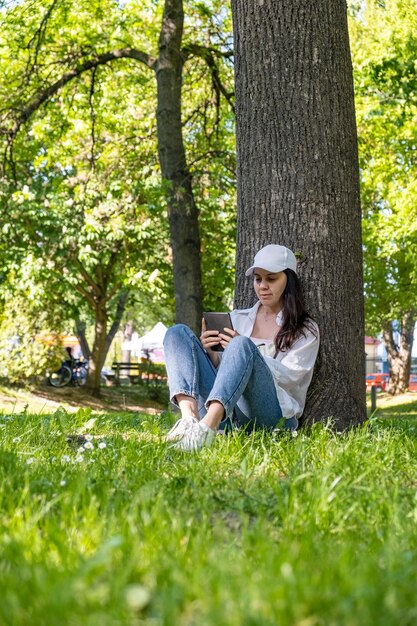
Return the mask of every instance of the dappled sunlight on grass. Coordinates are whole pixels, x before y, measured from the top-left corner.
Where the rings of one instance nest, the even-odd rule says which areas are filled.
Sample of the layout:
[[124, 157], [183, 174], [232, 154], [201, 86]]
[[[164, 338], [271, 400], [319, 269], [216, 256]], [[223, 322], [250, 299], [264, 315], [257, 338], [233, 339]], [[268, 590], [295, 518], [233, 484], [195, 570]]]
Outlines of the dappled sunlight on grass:
[[406, 418], [417, 419], [417, 393], [413, 392], [409, 392], [409, 393], [393, 396], [386, 393], [378, 393], [377, 398], [377, 410], [375, 415], [380, 419], [389, 418], [404, 419]]

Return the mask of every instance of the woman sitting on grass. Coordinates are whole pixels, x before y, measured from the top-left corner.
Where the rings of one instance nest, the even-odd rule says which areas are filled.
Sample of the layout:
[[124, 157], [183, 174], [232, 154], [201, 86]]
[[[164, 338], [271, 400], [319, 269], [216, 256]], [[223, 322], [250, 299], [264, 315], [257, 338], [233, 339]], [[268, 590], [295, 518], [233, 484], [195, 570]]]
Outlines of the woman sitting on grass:
[[[195, 451], [212, 443], [221, 422], [233, 423], [251, 430], [255, 428], [275, 429], [281, 417], [285, 418], [285, 429], [292, 431], [298, 428], [298, 418], [303, 412], [307, 390], [311, 380], [319, 345], [318, 327], [304, 309], [300, 285], [296, 272], [296, 259], [292, 251], [281, 245], [267, 245], [256, 254], [253, 264], [246, 272], [246, 276], [254, 275], [254, 288], [258, 301], [251, 309], [232, 311], [231, 316], [234, 330], [225, 328], [223, 333], [206, 329], [204, 322], [200, 341], [187, 326], [181, 324], [173, 326], [167, 331], [164, 342], [165, 358], [171, 401], [179, 406], [182, 416], [165, 438], [176, 448], [187, 451]], [[223, 353], [212, 350], [219, 342], [224, 349]]]

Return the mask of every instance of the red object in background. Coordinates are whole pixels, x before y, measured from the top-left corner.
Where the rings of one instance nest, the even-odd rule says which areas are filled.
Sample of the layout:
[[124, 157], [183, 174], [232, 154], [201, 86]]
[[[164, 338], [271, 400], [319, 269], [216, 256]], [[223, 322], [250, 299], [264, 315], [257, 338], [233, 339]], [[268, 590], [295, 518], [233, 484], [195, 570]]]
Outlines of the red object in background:
[[[370, 391], [373, 386], [380, 390], [385, 391], [389, 381], [389, 373], [371, 373], [366, 376], [366, 390]], [[413, 392], [417, 392], [417, 374], [411, 374], [409, 380], [409, 391]]]
[[415, 374], [411, 374], [409, 380], [409, 391], [417, 391], [417, 375]]
[[389, 373], [371, 373], [366, 376], [366, 390], [370, 390], [374, 386], [380, 390], [385, 391], [387, 384], [389, 380]]

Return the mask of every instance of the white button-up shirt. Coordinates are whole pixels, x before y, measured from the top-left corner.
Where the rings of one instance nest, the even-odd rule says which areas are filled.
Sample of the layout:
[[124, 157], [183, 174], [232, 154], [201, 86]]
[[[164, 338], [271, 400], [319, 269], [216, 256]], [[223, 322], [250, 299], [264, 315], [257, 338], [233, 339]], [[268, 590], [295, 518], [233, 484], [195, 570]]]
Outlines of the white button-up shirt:
[[[279, 352], [274, 359], [275, 349], [274, 343], [265, 340], [264, 345], [259, 345], [259, 341], [254, 340], [272, 374], [279, 403], [282, 411], [282, 415], [286, 418], [302, 415], [304, 409], [307, 391], [313, 375], [313, 370], [319, 347], [319, 331], [315, 322], [311, 322], [315, 333], [305, 327], [305, 336], [301, 335], [288, 350]], [[253, 308], [241, 310], [235, 310], [231, 312], [231, 317], [234, 328], [239, 334], [253, 339], [251, 336], [260, 302], [258, 301]], [[238, 403], [239, 408], [247, 414], [246, 408], [242, 398]], [[282, 326], [282, 316], [281, 312], [277, 314], [276, 322], [278, 326]]]

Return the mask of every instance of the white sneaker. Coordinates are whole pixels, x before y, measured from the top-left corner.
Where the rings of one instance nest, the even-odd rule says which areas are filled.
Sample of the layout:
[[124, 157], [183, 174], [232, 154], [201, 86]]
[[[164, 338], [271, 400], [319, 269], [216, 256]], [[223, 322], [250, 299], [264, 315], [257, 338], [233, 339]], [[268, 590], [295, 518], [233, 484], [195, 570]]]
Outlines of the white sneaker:
[[184, 417], [177, 421], [177, 422], [168, 434], [166, 438], [167, 441], [174, 441], [172, 447], [179, 450], [191, 452], [200, 450], [201, 448], [210, 446], [215, 437], [215, 432], [205, 424], [197, 421], [192, 417]]
[[177, 420], [177, 421], [167, 434], [165, 440], [169, 442], [176, 441], [182, 438], [185, 432], [192, 423], [198, 423], [197, 419], [191, 416], [185, 416]]

